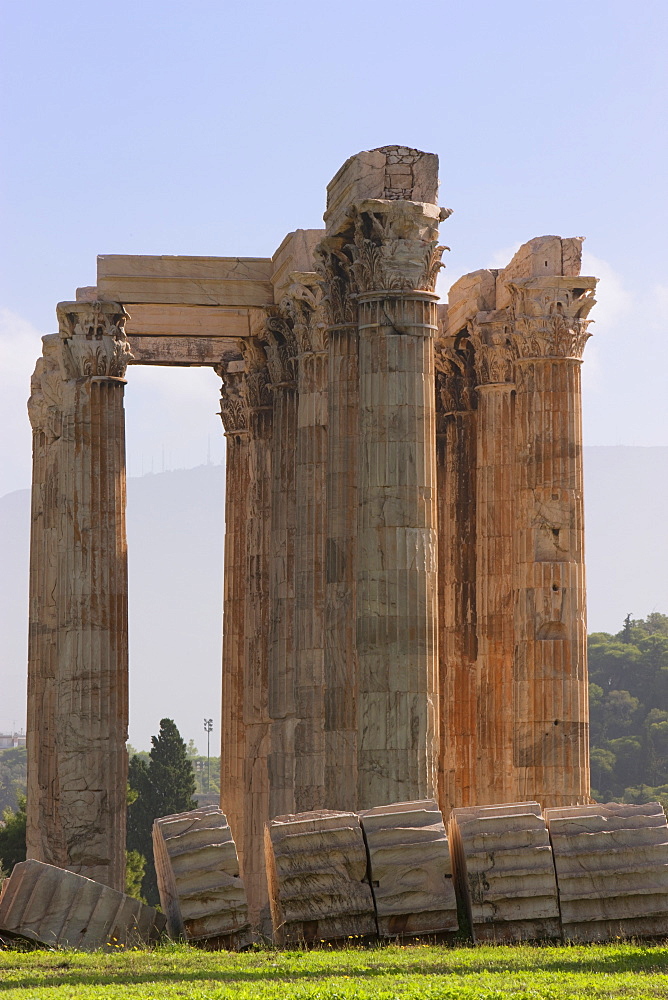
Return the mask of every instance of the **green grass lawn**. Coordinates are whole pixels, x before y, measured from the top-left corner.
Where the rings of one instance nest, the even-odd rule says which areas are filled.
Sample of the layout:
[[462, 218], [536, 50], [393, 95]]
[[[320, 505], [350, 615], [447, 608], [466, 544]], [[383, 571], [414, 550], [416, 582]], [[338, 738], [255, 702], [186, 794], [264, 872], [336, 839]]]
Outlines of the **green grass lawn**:
[[512, 946], [457, 948], [434, 946], [397, 946], [285, 952], [266, 950], [239, 954], [205, 952], [177, 944], [146, 951], [137, 950], [88, 954], [64, 951], [0, 951], [0, 1000], [63, 1000], [74, 996], [79, 1000], [188, 997], [197, 1000], [357, 1000], [447, 1000], [454, 997], [469, 1000], [573, 1000], [577, 998], [668, 998], [668, 946], [619, 945], [552, 947]]

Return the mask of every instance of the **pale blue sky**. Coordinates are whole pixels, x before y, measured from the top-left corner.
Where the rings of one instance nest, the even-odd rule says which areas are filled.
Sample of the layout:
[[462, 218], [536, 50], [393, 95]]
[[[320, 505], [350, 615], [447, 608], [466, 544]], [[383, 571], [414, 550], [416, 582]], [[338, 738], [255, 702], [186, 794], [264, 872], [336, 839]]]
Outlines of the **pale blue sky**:
[[[0, 467], [0, 494], [29, 484], [28, 432], [23, 409], [28, 372], [39, 349], [38, 334], [54, 330], [56, 301], [73, 297], [75, 286], [94, 283], [96, 253], [270, 255], [291, 228], [321, 226], [326, 183], [350, 153], [395, 141], [435, 152], [441, 157], [441, 202], [456, 211], [441, 231], [451, 250], [441, 288], [468, 270], [505, 262], [516, 245], [540, 234], [585, 235], [589, 268], [604, 276], [585, 368], [585, 433], [588, 444], [668, 444], [668, 394], [665, 390], [667, 310], [666, 233], [668, 4], [663, 0], [631, 4], [617, 0], [414, 2], [363, 0], [326, 4], [289, 0], [283, 3], [115, 1], [113, 6], [92, 2], [7, 2], [0, 51], [3, 136], [0, 358], [5, 375], [0, 415], [7, 430]], [[216, 381], [210, 372], [155, 372], [134, 369], [128, 391], [130, 471], [176, 465], [190, 465], [221, 456], [216, 408]]]

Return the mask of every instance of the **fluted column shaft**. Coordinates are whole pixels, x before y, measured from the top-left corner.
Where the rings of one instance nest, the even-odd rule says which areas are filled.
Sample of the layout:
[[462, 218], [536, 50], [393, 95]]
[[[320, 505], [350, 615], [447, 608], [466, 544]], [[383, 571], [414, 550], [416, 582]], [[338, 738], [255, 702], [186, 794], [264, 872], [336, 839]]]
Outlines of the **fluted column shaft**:
[[[57, 350], [62, 375], [60, 437], [46, 445], [41, 428], [35, 431], [35, 469], [42, 509], [34, 506], [35, 527], [32, 548], [31, 636], [29, 674], [29, 812], [27, 842], [29, 856], [63, 867], [118, 889], [124, 889], [128, 700], [127, 550], [125, 524], [124, 372], [129, 352], [123, 330], [124, 312], [114, 303], [62, 303], [58, 309], [60, 329]], [[46, 746], [40, 745], [42, 727], [47, 735]]]
[[516, 793], [513, 757], [513, 719], [509, 707], [512, 702], [512, 669], [514, 649], [513, 565], [513, 426], [514, 386], [510, 383], [485, 383], [477, 386], [478, 407], [477, 416], [476, 485], [477, 558], [476, 562], [477, 654], [478, 704], [477, 717], [478, 766], [476, 803], [480, 805], [513, 801]]
[[243, 723], [245, 736], [244, 786], [246, 798], [246, 817], [243, 848], [244, 864], [243, 873], [248, 896], [249, 912], [252, 923], [259, 923], [268, 904], [268, 899], [263, 851], [264, 825], [269, 817], [268, 757], [270, 750], [270, 722], [268, 702], [268, 676], [270, 609], [269, 593], [271, 530], [271, 470], [272, 406], [251, 406], [249, 412], [249, 478], [246, 538], [246, 576], [247, 588], [244, 667]]
[[218, 370], [224, 380], [221, 396], [221, 415], [226, 432], [226, 471], [222, 675], [220, 804], [228, 819], [236, 842], [242, 868], [244, 864], [243, 851], [245, 843], [245, 799], [244, 772], [246, 753], [246, 735], [243, 717], [247, 571], [247, 523], [249, 496], [249, 448], [246, 410], [243, 389], [243, 362], [236, 359], [231, 364], [221, 365]]
[[439, 701], [440, 709], [439, 794], [441, 808], [447, 813], [452, 807], [475, 804], [477, 766], [476, 583], [476, 518], [475, 499], [476, 410], [469, 408], [442, 413], [437, 441], [437, 468], [439, 584]]
[[549, 807], [584, 802], [589, 793], [588, 724], [582, 471], [580, 360], [550, 358], [525, 360], [517, 364], [515, 585], [517, 630], [514, 687], [515, 756], [520, 796], [527, 794]]
[[333, 809], [357, 808], [357, 699], [358, 679], [355, 614], [357, 531], [358, 506], [357, 465], [359, 422], [358, 333], [354, 324], [340, 324], [329, 327], [328, 366], [328, 460], [326, 477], [327, 511], [325, 566], [326, 578], [325, 637], [325, 730], [326, 752], [325, 788], [326, 807]]
[[532, 797], [548, 807], [586, 802], [589, 792], [587, 673], [580, 367], [596, 280], [591, 277], [518, 279], [511, 287], [516, 386], [515, 433], [515, 565], [516, 647], [513, 684], [514, 748], [520, 798]]
[[437, 565], [435, 439], [435, 405], [433, 391], [433, 338], [436, 331], [436, 296], [428, 292], [392, 292], [384, 291], [364, 293], [358, 296], [360, 448], [358, 459], [359, 495], [356, 614], [359, 681], [358, 726], [358, 791], [360, 807], [368, 807], [388, 802], [434, 796], [436, 787], [437, 717], [436, 657], [437, 629]]
[[328, 359], [325, 351], [306, 351], [299, 356], [296, 477], [297, 515], [298, 523], [295, 541], [296, 628], [295, 687], [297, 723], [295, 733], [295, 810], [302, 811], [324, 808], [325, 803], [325, 541], [327, 526], [326, 484], [327, 460], [327, 389]]
[[295, 382], [275, 384], [273, 388], [273, 401], [270, 568], [269, 590], [270, 594], [268, 705], [271, 722], [271, 735], [269, 761], [269, 816], [273, 817], [295, 811], [295, 637], [295, 591], [296, 479], [297, 396]]

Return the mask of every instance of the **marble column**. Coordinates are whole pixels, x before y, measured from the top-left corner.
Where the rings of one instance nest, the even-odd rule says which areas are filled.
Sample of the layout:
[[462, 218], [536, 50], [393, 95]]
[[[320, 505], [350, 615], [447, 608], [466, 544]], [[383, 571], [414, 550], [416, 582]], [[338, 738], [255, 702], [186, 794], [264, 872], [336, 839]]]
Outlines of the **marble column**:
[[346, 239], [326, 239], [320, 246], [317, 258], [318, 273], [322, 276], [328, 348], [327, 363], [327, 440], [326, 500], [324, 686], [325, 690], [325, 807], [332, 809], [357, 809], [357, 698], [358, 678], [355, 619], [358, 496], [357, 481], [357, 457], [359, 426], [358, 343], [355, 304], [351, 297], [351, 261], [342, 250]]
[[223, 381], [221, 392], [221, 417], [225, 431], [226, 453], [224, 580], [222, 682], [220, 804], [228, 819], [235, 839], [242, 868], [244, 864], [245, 828], [245, 798], [244, 771], [246, 752], [246, 736], [243, 713], [247, 567], [247, 521], [249, 497], [249, 418], [245, 387], [244, 363], [240, 354], [232, 353], [215, 368]]
[[298, 404], [296, 442], [296, 492], [297, 528], [295, 540], [295, 684], [296, 724], [294, 734], [295, 770], [294, 795], [296, 812], [320, 809], [325, 806], [325, 688], [324, 667], [325, 645], [325, 540], [327, 525], [326, 487], [327, 453], [327, 343], [321, 304], [321, 289], [318, 275], [312, 272], [296, 272], [281, 305], [290, 319], [297, 345]]
[[438, 208], [406, 201], [369, 200], [354, 209], [353, 269], [357, 288], [359, 344], [359, 380], [358, 525], [356, 622], [359, 681], [358, 722], [358, 803], [364, 808], [390, 802], [428, 797], [435, 795], [438, 744], [436, 459], [433, 342], [437, 327], [435, 281], [442, 251], [437, 245]]
[[472, 345], [466, 336], [439, 339], [436, 348], [437, 461], [439, 635], [439, 802], [446, 816], [453, 807], [475, 804], [478, 754], [477, 735], [476, 528], [476, 492], [475, 487], [477, 398], [475, 393]]
[[295, 688], [295, 550], [297, 526], [296, 487], [297, 386], [295, 369], [297, 348], [292, 325], [277, 311], [267, 318], [263, 341], [266, 354], [273, 406], [271, 445], [271, 514], [269, 569], [269, 618], [268, 707], [271, 727], [268, 766], [269, 796], [269, 818], [295, 812], [296, 719]]
[[514, 801], [517, 795], [513, 757], [513, 720], [508, 708], [512, 702], [512, 675], [514, 650], [513, 561], [514, 508], [513, 502], [514, 453], [513, 446], [514, 387], [508, 318], [503, 310], [479, 313], [469, 324], [469, 336], [474, 349], [477, 404], [476, 485], [476, 538], [477, 730], [478, 762], [475, 802], [481, 805]]
[[588, 729], [583, 513], [580, 367], [596, 280], [590, 277], [527, 277], [509, 283], [511, 298], [510, 310], [516, 387], [514, 543], [516, 647], [513, 686], [514, 760], [518, 770], [519, 798], [535, 798], [547, 807], [587, 802], [589, 793]]
[[32, 511], [30, 622], [28, 699], [28, 856], [68, 869], [118, 889], [124, 889], [128, 700], [127, 554], [125, 525], [124, 376], [130, 353], [124, 329], [126, 315], [121, 305], [106, 302], [64, 303], [58, 305], [59, 335], [44, 338], [44, 355], [34, 374], [29, 411], [33, 427], [35, 484]]
[[243, 706], [242, 720], [245, 736], [244, 784], [245, 794], [245, 818], [242, 851], [244, 860], [242, 869], [248, 897], [249, 913], [252, 924], [268, 928], [270, 919], [263, 847], [264, 826], [269, 818], [268, 758], [270, 751], [270, 722], [268, 699], [268, 682], [270, 607], [269, 595], [271, 539], [272, 431], [273, 409], [266, 355], [258, 336], [264, 333], [265, 312], [259, 309], [253, 319], [253, 336], [239, 343], [245, 365], [245, 390], [248, 409], [248, 503], [246, 511], [246, 614], [245, 619]]

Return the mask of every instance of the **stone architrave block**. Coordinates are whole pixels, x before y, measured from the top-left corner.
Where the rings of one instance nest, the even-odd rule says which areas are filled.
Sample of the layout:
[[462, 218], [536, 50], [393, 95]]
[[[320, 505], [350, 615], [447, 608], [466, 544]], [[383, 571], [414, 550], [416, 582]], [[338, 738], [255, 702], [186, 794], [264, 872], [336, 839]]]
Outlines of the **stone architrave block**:
[[251, 942], [251, 937], [245, 888], [242, 880], [236, 846], [226, 816], [216, 805], [156, 819], [153, 826], [153, 841], [156, 870], [162, 909], [166, 915], [168, 931], [173, 938], [185, 937], [190, 941], [216, 941], [223, 947], [242, 947]]
[[640, 805], [614, 803], [552, 808], [545, 812], [551, 838], [557, 877], [564, 939], [590, 943], [619, 937], [668, 937], [668, 826], [662, 805], [654, 802]]
[[380, 937], [452, 933], [458, 930], [457, 906], [453, 882], [449, 846], [441, 813], [435, 800], [428, 799], [375, 807], [359, 813], [368, 851], [372, 886]]
[[158, 940], [165, 927], [165, 916], [135, 899], [95, 881], [63, 869], [33, 860], [28, 860], [14, 865], [11, 876], [4, 881], [0, 898], [0, 932], [25, 938], [48, 947], [75, 948], [81, 950], [114, 949], [152, 943]]
[[269, 822], [265, 829], [265, 846], [270, 900], [275, 941], [280, 946], [377, 934], [372, 892], [367, 879], [367, 855], [359, 819], [354, 813], [322, 810], [277, 817]]
[[470, 906], [471, 929], [474, 941], [512, 942], [525, 940], [560, 939], [561, 935], [556, 880], [548, 831], [537, 802], [525, 802], [479, 807], [453, 808], [449, 825], [450, 842], [458, 887]]

